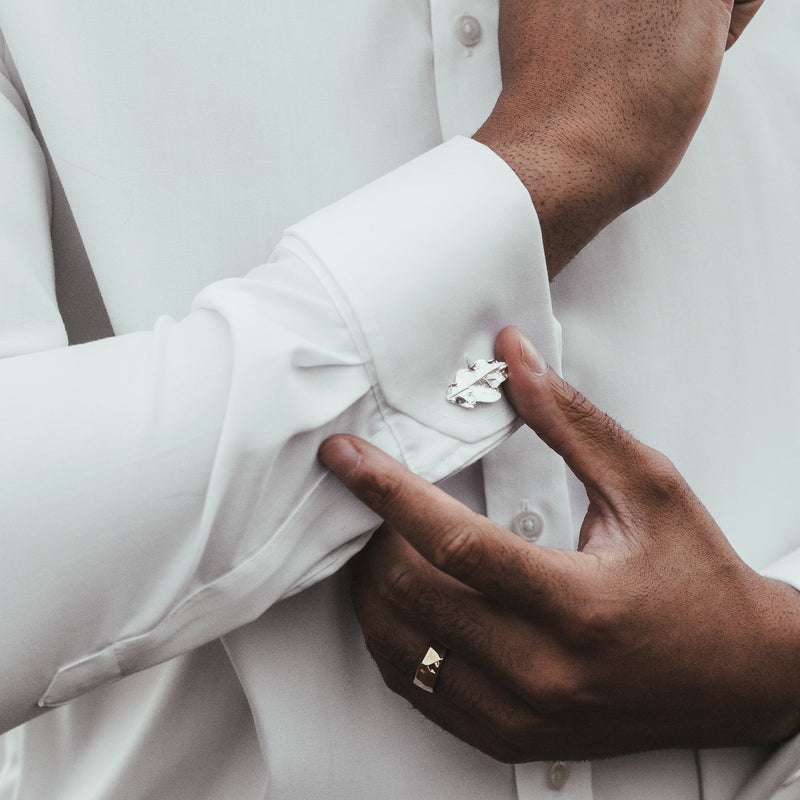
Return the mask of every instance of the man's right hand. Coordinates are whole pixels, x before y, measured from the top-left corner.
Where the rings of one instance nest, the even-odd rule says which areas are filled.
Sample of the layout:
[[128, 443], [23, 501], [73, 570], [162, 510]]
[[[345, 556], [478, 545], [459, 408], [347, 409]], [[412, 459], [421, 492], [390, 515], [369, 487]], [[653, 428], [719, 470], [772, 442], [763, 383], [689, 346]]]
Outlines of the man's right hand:
[[540, 218], [551, 278], [611, 220], [660, 188], [678, 165], [710, 101], [725, 49], [733, 43], [764, 0], [607, 0], [603, 3], [573, 0], [500, 0], [499, 34], [503, 89], [493, 113], [475, 136], [509, 163], [530, 192]]

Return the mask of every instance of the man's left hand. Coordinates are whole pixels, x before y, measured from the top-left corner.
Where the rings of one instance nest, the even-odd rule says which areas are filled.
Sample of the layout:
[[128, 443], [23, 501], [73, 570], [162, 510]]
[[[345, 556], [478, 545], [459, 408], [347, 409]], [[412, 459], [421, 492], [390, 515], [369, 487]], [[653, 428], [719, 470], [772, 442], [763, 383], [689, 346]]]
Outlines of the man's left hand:
[[[792, 587], [759, 576], [742, 561], [668, 458], [637, 441], [548, 368], [515, 329], [506, 329], [497, 340], [497, 355], [509, 364], [508, 395], [524, 420], [561, 456], [584, 484], [590, 501], [577, 552], [553, 550], [527, 543], [484, 517], [477, 515], [367, 443], [350, 436], [335, 436], [324, 444], [319, 455], [347, 487], [387, 521], [354, 565], [353, 599], [366, 641], [387, 685], [449, 731], [496, 758], [513, 762], [550, 759], [584, 759], [665, 747], [703, 747], [776, 742], [800, 726], [800, 598]], [[433, 641], [449, 650], [432, 695], [411, 684], [418, 664]]]

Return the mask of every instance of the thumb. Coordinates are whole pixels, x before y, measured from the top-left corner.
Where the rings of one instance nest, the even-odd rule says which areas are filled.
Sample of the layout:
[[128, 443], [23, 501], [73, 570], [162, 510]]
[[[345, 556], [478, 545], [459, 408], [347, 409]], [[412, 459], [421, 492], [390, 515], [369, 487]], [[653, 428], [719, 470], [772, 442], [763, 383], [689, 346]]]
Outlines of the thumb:
[[508, 380], [505, 385], [506, 393], [523, 420], [546, 444], [563, 457], [568, 466], [585, 485], [606, 494], [615, 488], [624, 488], [647, 448], [604, 413], [598, 409], [578, 391], [549, 368], [530, 342], [514, 327], [502, 330], [496, 341], [496, 356], [508, 364]]

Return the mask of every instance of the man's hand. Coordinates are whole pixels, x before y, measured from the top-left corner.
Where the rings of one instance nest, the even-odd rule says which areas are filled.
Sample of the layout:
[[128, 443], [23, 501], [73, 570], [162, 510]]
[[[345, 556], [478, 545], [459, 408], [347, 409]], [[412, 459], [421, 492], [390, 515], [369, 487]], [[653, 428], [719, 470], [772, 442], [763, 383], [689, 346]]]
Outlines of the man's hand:
[[[509, 364], [508, 395], [525, 421], [561, 456], [584, 484], [591, 504], [581, 529], [578, 552], [552, 550], [533, 545], [471, 511], [361, 440], [343, 435], [327, 440], [319, 454], [349, 488], [387, 521], [354, 566], [353, 598], [368, 646], [387, 684], [452, 733], [501, 760], [582, 759], [666, 747], [700, 747], [775, 742], [790, 734], [800, 723], [800, 598], [792, 587], [759, 576], [741, 561], [716, 524], [667, 458], [637, 441], [545, 366], [513, 328], [498, 337], [497, 354]], [[411, 685], [415, 670], [431, 641], [449, 648], [433, 695]]]
[[501, 0], [499, 35], [503, 88], [496, 107], [475, 138], [493, 149], [514, 169], [531, 194], [540, 219], [550, 274], [554, 276], [588, 241], [617, 216], [660, 188], [678, 165], [709, 103], [725, 50], [736, 39], [764, 0], [609, 0], [599, 3], [553, 0]]

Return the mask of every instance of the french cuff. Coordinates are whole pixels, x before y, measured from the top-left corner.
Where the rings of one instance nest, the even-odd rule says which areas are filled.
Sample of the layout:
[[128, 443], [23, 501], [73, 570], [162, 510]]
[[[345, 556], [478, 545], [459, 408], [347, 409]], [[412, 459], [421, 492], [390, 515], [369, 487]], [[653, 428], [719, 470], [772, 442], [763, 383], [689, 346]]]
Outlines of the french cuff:
[[538, 220], [527, 191], [507, 164], [489, 149], [471, 139], [457, 137], [289, 229], [282, 245], [296, 250], [324, 284], [350, 328], [370, 373], [379, 406], [408, 467], [429, 480], [438, 480], [483, 455], [517, 427], [515, 413], [506, 400], [468, 410], [448, 403], [445, 392], [458, 371], [478, 359], [492, 359], [496, 334], [508, 324], [521, 328], [550, 362], [557, 356], [558, 328], [552, 314], [547, 272]]

